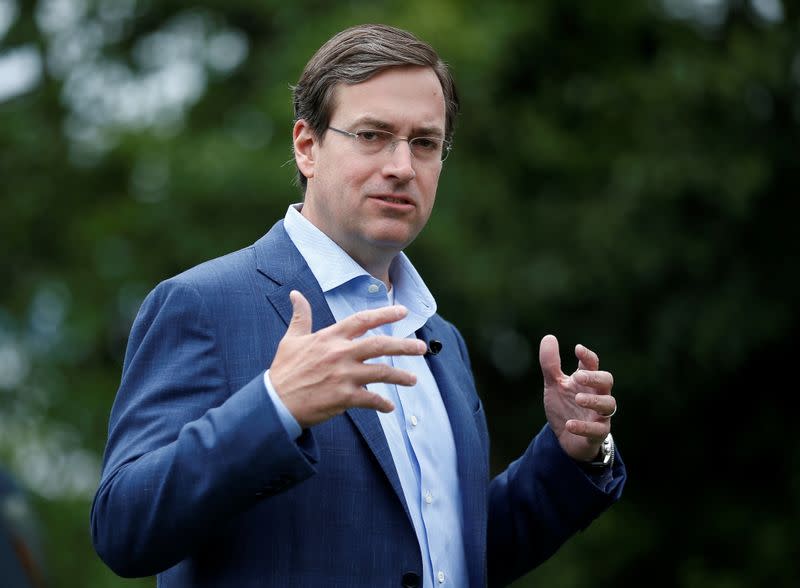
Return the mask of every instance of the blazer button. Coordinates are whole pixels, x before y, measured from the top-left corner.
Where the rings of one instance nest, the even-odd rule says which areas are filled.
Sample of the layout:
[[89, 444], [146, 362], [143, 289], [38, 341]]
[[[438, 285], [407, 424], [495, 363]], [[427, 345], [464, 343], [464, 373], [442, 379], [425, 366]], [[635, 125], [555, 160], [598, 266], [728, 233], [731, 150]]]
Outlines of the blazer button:
[[402, 577], [402, 584], [401, 584], [403, 588], [418, 588], [421, 586], [420, 577], [417, 573], [413, 572], [406, 572]]

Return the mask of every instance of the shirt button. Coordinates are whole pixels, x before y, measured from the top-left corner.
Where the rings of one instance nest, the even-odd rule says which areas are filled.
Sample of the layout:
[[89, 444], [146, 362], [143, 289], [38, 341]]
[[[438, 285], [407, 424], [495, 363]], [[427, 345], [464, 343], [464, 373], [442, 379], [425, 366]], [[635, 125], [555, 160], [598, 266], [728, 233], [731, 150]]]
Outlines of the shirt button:
[[439, 583], [444, 583], [445, 579], [445, 575], [443, 571], [440, 570], [437, 575], [437, 579]]
[[424, 499], [427, 504], [431, 504], [433, 500], [433, 497], [430, 491], [427, 491], [425, 495]]
[[368, 292], [372, 294], [374, 294], [378, 292], [379, 290], [379, 286], [376, 284], [370, 284], [368, 287]]
[[412, 426], [416, 427], [418, 423], [418, 420], [416, 416], [414, 415], [412, 415], [410, 421], [412, 425]]

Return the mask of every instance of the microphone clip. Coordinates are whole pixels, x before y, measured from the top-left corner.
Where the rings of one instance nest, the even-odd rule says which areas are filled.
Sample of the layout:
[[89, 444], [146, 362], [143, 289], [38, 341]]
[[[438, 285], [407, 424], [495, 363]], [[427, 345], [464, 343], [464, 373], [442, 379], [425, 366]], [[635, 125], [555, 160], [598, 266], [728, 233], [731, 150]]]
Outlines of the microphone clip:
[[428, 342], [426, 355], [436, 355], [442, 350], [443, 346], [441, 341], [434, 339], [432, 339]]

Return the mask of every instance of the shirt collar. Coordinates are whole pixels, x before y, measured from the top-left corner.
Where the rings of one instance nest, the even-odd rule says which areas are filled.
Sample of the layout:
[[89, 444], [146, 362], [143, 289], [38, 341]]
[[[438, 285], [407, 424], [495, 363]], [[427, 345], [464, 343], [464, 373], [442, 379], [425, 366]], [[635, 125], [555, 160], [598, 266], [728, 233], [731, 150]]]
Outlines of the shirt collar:
[[[284, 221], [285, 230], [296, 247], [305, 260], [323, 292], [327, 293], [359, 277], [371, 276], [337, 244], [299, 212], [303, 204], [299, 203], [288, 206]], [[436, 302], [421, 277], [405, 254], [401, 251], [390, 264], [389, 273], [392, 284], [395, 303], [405, 305], [411, 315], [417, 315], [424, 322], [436, 312]]]
[[332, 240], [314, 225], [299, 212], [303, 204], [298, 203], [288, 207], [284, 222], [284, 227], [289, 236], [305, 260], [324, 293], [328, 292], [357, 277], [368, 275], [366, 271]]

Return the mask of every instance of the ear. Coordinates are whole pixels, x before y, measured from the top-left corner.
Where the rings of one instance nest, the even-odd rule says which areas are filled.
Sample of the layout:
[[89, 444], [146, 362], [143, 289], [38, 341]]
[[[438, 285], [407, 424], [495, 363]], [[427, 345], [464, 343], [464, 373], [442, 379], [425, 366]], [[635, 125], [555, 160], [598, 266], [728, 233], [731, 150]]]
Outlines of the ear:
[[317, 143], [317, 138], [310, 126], [304, 119], [300, 119], [295, 122], [293, 130], [293, 145], [296, 164], [301, 173], [307, 178], [312, 178], [314, 174], [315, 160], [315, 147]]

